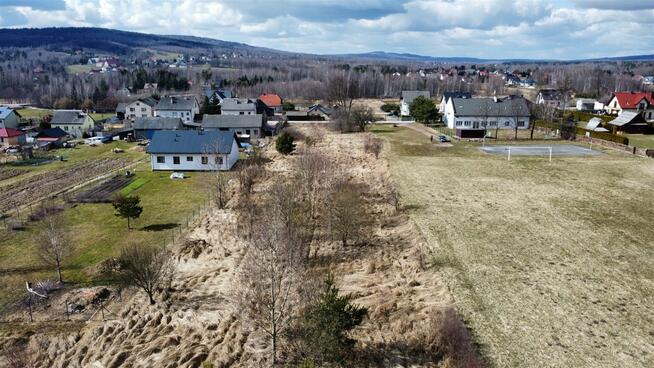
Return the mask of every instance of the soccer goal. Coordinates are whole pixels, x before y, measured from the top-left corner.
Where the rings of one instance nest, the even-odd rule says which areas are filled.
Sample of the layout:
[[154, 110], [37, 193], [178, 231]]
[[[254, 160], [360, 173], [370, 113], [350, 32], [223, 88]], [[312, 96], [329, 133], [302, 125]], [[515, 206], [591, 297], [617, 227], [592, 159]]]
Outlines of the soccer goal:
[[514, 146], [514, 147], [509, 146], [506, 147], [507, 153], [507, 158], [509, 162], [511, 160], [512, 152], [514, 156], [547, 156], [550, 163], [552, 160], [552, 154], [553, 150], [551, 146], [543, 147]]

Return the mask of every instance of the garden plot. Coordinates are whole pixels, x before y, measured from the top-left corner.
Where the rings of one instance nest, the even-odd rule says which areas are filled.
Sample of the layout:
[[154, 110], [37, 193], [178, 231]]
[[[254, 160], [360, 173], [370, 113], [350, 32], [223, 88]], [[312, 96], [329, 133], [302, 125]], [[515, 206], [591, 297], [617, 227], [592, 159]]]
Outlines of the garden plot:
[[132, 178], [127, 178], [123, 176], [116, 176], [95, 186], [87, 190], [81, 192], [75, 195], [72, 200], [73, 202], [86, 203], [109, 203], [111, 201], [118, 191], [125, 187], [132, 182]]
[[3, 187], [4, 200], [0, 204], [0, 213], [15, 209], [33, 202], [39, 199], [45, 198], [74, 186], [82, 184], [100, 175], [125, 166], [129, 161], [128, 159], [116, 158], [105, 158], [101, 159], [86, 161], [69, 167], [50, 172], [40, 174], [24, 179], [12, 184]]

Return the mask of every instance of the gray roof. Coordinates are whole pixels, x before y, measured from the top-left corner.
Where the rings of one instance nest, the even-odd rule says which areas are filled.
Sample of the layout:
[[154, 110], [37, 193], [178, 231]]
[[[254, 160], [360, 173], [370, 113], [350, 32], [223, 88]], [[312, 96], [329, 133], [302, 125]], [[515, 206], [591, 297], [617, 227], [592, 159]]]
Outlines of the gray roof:
[[410, 105], [416, 97], [422, 96], [428, 99], [431, 97], [430, 92], [428, 91], [402, 91], [402, 100], [408, 104]]
[[325, 107], [320, 104], [314, 104], [308, 108], [307, 114], [310, 114], [314, 112], [320, 112], [328, 116], [332, 114], [333, 110], [330, 108]]
[[236, 138], [234, 132], [218, 131], [205, 131], [184, 130], [180, 131], [158, 131], [154, 132], [147, 150], [151, 154], [205, 154], [214, 153], [227, 154], [231, 152], [233, 143]]
[[189, 111], [194, 108], [196, 100], [195, 97], [166, 96], [160, 99], [155, 108], [157, 110]]
[[539, 93], [545, 101], [546, 100], [561, 100], [563, 99], [563, 95], [560, 91], [553, 89], [540, 89]]
[[182, 129], [183, 127], [182, 118], [160, 117], [139, 117], [135, 119], [133, 125], [133, 129], [138, 130], [173, 130]]
[[[524, 117], [530, 116], [529, 108], [525, 99], [520, 97], [514, 97], [512, 98], [506, 98], [502, 99], [498, 98], [497, 101], [493, 98], [453, 98], [452, 101], [456, 116], [485, 116], [487, 112], [489, 117], [506, 117], [515, 116], [517, 110], [518, 116]], [[485, 110], [488, 105], [488, 111]]]
[[628, 124], [646, 124], [646, 122], [640, 113], [641, 112], [623, 110], [618, 116], [617, 118], [609, 122], [609, 124], [621, 127]]
[[472, 98], [472, 94], [469, 92], [444, 92], [443, 97], [444, 102], [447, 103], [450, 98]]
[[223, 110], [236, 110], [240, 111], [245, 110], [256, 110], [256, 101], [251, 99], [245, 98], [227, 98], [222, 101], [221, 108]]
[[53, 125], [80, 125], [84, 124], [85, 120], [89, 116], [80, 110], [56, 110], [52, 118], [51, 123]]
[[0, 106], [0, 119], [4, 119], [8, 117], [14, 110], [8, 107], [6, 107]]
[[247, 128], [251, 127], [256, 128], [261, 128], [263, 121], [263, 115], [259, 114], [247, 115], [208, 115], [204, 114], [202, 122], [202, 127], [206, 129], [215, 128]]
[[587, 130], [596, 131], [607, 132], [608, 130], [600, 126], [600, 125], [602, 121], [600, 118], [594, 117], [589, 121], [585, 128]]

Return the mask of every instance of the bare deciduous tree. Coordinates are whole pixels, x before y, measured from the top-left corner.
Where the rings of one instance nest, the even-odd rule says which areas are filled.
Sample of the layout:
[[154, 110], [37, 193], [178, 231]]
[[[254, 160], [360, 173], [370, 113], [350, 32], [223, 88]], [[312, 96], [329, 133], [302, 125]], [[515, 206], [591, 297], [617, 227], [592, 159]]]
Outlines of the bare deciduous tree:
[[150, 304], [155, 304], [154, 295], [157, 290], [162, 287], [168, 282], [172, 272], [172, 268], [170, 252], [163, 248], [151, 245], [147, 246], [142, 246], [132, 245], [122, 249], [118, 262], [120, 266], [119, 276], [124, 285], [137, 287], [143, 290], [148, 296]]
[[288, 240], [283, 224], [273, 218], [272, 221], [257, 221], [239, 272], [239, 279], [242, 286], [239, 291], [238, 299], [243, 309], [252, 320], [256, 328], [261, 330], [269, 337], [271, 345], [271, 357], [272, 365], [276, 364], [282, 335], [290, 325], [293, 317], [299, 310], [299, 306], [302, 300], [301, 294], [305, 273], [304, 257], [300, 248], [295, 241]]
[[52, 215], [45, 218], [41, 229], [36, 237], [37, 253], [47, 264], [55, 267], [59, 282], [63, 282], [62, 268], [65, 260], [70, 254], [72, 250], [72, 244], [66, 231], [64, 221], [60, 215]]
[[223, 209], [226, 205], [229, 200], [230, 194], [229, 189], [230, 175], [228, 172], [218, 171], [215, 176], [215, 185], [216, 203], [219, 209]]
[[371, 134], [367, 134], [364, 140], [364, 150], [366, 153], [370, 153], [374, 154], [375, 158], [378, 158], [382, 150], [383, 146], [383, 141], [382, 139]]
[[359, 97], [359, 83], [355, 75], [351, 72], [339, 72], [331, 75], [327, 81], [325, 90], [327, 95], [327, 99], [335, 104], [347, 113], [350, 112], [354, 100]]

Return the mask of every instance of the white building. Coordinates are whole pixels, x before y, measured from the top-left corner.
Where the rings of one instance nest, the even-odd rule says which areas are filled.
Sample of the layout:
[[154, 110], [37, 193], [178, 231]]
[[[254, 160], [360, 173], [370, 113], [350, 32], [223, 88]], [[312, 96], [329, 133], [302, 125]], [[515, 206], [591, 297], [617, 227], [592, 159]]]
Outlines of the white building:
[[157, 104], [156, 100], [152, 98], [142, 98], [124, 105], [125, 112], [124, 110], [126, 120], [127, 119], [134, 120], [138, 118], [145, 117], [150, 117], [154, 116], [153, 109]]
[[447, 102], [452, 98], [472, 98], [472, 94], [469, 92], [444, 92], [443, 97], [439, 106], [439, 112], [443, 113], [446, 109]]
[[154, 108], [154, 116], [181, 118], [186, 123], [193, 122], [196, 114], [199, 114], [199, 105], [196, 98], [192, 96], [167, 96], [160, 99], [156, 106]]
[[496, 129], [528, 129], [530, 125], [530, 113], [527, 102], [524, 98], [516, 96], [510, 96], [505, 98], [450, 98], [447, 104], [444, 115], [444, 120], [449, 128], [455, 131], [456, 136], [463, 138], [482, 138], [487, 131], [493, 131]]
[[606, 112], [609, 114], [620, 115], [625, 111], [634, 112], [640, 112], [645, 119], [649, 122], [654, 121], [654, 92], [615, 92], [605, 107]]
[[153, 135], [147, 151], [151, 156], [151, 166], [153, 171], [229, 171], [239, 159], [239, 144], [236, 136], [233, 132], [219, 131], [186, 130], [184, 131], [156, 131]]
[[222, 100], [221, 107], [221, 115], [256, 115], [258, 112], [257, 100], [246, 98], [227, 98]]

